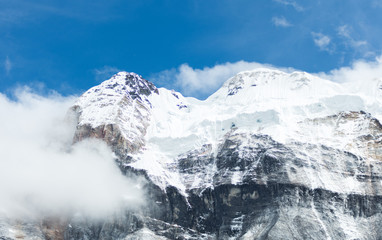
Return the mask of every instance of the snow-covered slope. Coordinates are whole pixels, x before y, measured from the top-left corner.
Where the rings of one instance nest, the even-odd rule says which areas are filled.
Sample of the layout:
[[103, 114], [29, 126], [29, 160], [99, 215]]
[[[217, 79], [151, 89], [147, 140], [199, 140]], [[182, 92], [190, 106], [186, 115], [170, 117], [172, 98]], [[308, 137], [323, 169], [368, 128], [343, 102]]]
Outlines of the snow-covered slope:
[[[94, 128], [111, 124], [119, 128], [122, 136], [130, 142], [139, 140], [138, 151], [127, 151], [131, 161], [124, 163], [138, 169], [144, 169], [156, 184], [165, 190], [167, 186], [176, 186], [185, 196], [187, 188], [207, 187], [213, 185], [212, 180], [194, 179], [192, 184], [187, 183], [184, 176], [178, 171], [173, 171], [180, 157], [188, 152], [209, 145], [212, 154], [217, 154], [218, 148], [228, 133], [264, 134], [283, 144], [298, 142], [308, 142], [312, 144], [320, 144], [337, 149], [343, 149], [359, 156], [369, 158], [373, 161], [377, 158], [367, 146], [361, 147], [355, 143], [355, 139], [369, 134], [370, 116], [358, 115], [352, 118], [350, 112], [364, 111], [380, 119], [382, 115], [381, 106], [382, 92], [377, 82], [369, 85], [351, 84], [341, 84], [322, 79], [304, 72], [287, 73], [268, 69], [257, 69], [255, 70], [242, 72], [227, 80], [222, 87], [205, 101], [184, 97], [179, 93], [162, 88], [156, 89], [153, 85], [134, 73], [120, 72], [108, 80], [84, 93], [79, 99], [74, 108], [79, 114], [79, 126], [88, 125]], [[215, 175], [216, 169], [212, 166], [206, 177]], [[374, 140], [379, 142], [379, 134]], [[356, 117], [357, 121], [350, 120]]]

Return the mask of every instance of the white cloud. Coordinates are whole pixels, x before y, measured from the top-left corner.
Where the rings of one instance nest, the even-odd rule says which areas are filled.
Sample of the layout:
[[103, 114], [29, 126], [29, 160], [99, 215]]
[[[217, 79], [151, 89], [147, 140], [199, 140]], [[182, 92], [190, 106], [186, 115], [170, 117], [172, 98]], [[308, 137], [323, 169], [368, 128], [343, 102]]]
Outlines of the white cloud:
[[293, 25], [289, 22], [289, 21], [285, 19], [286, 18], [282, 16], [280, 17], [274, 17], [273, 16], [272, 21], [275, 26], [285, 27], [289, 27]]
[[97, 81], [103, 81], [108, 79], [115, 74], [121, 71], [121, 70], [115, 67], [109, 66], [105, 66], [103, 67], [98, 69], [94, 69], [94, 73]]
[[11, 217], [36, 217], [40, 214], [62, 215], [76, 213], [97, 217], [112, 213], [117, 210], [125, 204], [136, 205], [143, 200], [140, 190], [133, 186], [139, 183], [123, 176], [114, 161], [112, 152], [105, 144], [99, 141], [86, 141], [72, 145], [74, 125], [65, 115], [66, 111], [73, 101], [70, 97], [66, 98], [56, 95], [45, 98], [24, 90], [16, 92], [17, 101], [12, 101], [0, 93], [0, 112], [2, 127], [0, 138], [1, 149], [0, 154], [0, 215], [5, 214]]
[[288, 0], [273, 0], [276, 2], [287, 6], [291, 6], [297, 11], [304, 11], [304, 8], [297, 3], [296, 1]]
[[349, 38], [350, 36], [350, 34], [349, 29], [347, 25], [343, 25], [339, 27], [338, 28], [338, 33], [341, 37], [342, 36]]
[[[227, 80], [239, 72], [263, 67], [275, 69], [277, 67], [267, 64], [262, 64], [255, 62], [238, 61], [234, 63], [228, 63], [218, 64], [212, 67], [205, 67], [202, 69], [194, 69], [187, 64], [183, 64], [176, 69], [162, 71], [153, 77], [153, 81], [158, 82], [175, 82], [175, 87], [179, 87], [181, 92], [187, 96], [202, 97], [210, 94], [215, 91]], [[292, 69], [283, 68], [284, 71], [292, 71]]]
[[370, 61], [362, 60], [355, 61], [350, 67], [344, 67], [337, 69], [335, 69], [326, 74], [320, 73], [321, 77], [329, 79], [333, 81], [340, 82], [358, 82], [362, 84], [366, 84], [371, 81], [378, 80], [382, 80], [382, 56], [378, 56], [375, 60]]
[[9, 58], [8, 56], [7, 56], [4, 62], [4, 67], [7, 75], [9, 75], [12, 68], [12, 63]]
[[321, 33], [318, 33], [312, 32], [313, 40], [316, 46], [317, 46], [321, 49], [320, 50], [326, 51], [330, 51], [329, 46], [329, 45], [331, 42], [331, 38], [328, 36]]

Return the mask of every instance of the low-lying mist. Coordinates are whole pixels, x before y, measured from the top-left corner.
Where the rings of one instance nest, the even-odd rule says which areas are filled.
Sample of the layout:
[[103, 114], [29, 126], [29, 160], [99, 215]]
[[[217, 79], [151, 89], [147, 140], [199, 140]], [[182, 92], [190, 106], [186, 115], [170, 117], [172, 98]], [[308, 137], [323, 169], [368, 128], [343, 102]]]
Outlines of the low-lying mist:
[[113, 153], [103, 142], [95, 140], [88, 140], [72, 145], [72, 139], [75, 127], [66, 117], [67, 110], [74, 101], [73, 97], [65, 97], [55, 94], [45, 97], [34, 94], [27, 90], [18, 90], [15, 95], [17, 100], [11, 100], [0, 93], [0, 121], [1, 125], [0, 136], [0, 216], [19, 218], [50, 216], [64, 216], [78, 214], [94, 217], [101, 217], [118, 211], [121, 207], [136, 208], [142, 204], [144, 197], [140, 189], [141, 181], [137, 179], [130, 179], [122, 175], [115, 163]]

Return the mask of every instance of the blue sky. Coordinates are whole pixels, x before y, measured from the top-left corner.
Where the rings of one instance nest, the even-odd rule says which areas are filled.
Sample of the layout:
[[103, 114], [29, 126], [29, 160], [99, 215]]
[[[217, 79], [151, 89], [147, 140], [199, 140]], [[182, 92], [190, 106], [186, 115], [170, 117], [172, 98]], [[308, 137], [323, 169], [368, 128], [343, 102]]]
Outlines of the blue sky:
[[333, 70], [351, 66], [360, 61], [368, 62], [372, 64], [380, 61], [382, 46], [382, 0], [241, 0], [145, 0], [75, 1], [37, 0], [33, 1], [7, 0], [0, 0], [0, 92], [9, 95], [16, 88], [25, 85], [43, 93], [53, 90], [65, 95], [78, 94], [106, 79], [116, 72], [122, 70], [135, 72], [152, 81], [159, 87], [172, 88], [186, 95], [204, 98], [217, 89], [224, 80], [236, 72], [261, 66], [297, 69], [314, 73], [322, 72], [329, 73]]

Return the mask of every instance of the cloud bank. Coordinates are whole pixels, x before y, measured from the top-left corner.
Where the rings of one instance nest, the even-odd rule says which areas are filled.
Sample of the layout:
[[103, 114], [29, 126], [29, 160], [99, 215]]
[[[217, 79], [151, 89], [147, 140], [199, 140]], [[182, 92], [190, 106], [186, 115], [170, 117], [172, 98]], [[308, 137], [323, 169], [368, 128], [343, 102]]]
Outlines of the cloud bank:
[[74, 130], [73, 124], [65, 117], [66, 111], [73, 101], [71, 97], [65, 98], [54, 94], [48, 97], [42, 97], [25, 90], [16, 92], [16, 101], [12, 101], [0, 93], [0, 112], [2, 127], [0, 138], [1, 149], [0, 154], [0, 215], [21, 218], [48, 215], [82, 214], [86, 216], [99, 217], [112, 213], [120, 207], [127, 206], [137, 206], [143, 199], [138, 180], [129, 179], [123, 176], [114, 162], [111, 150], [103, 143], [99, 141], [84, 141], [72, 146], [72, 138]]
[[320, 77], [328, 79], [337, 82], [345, 83], [348, 82], [357, 82], [361, 83], [366, 84], [371, 81], [378, 80], [382, 80], [382, 56], [380, 56], [371, 61], [361, 60], [354, 61], [351, 66], [345, 67], [340, 68], [332, 70], [327, 73], [319, 73]]

